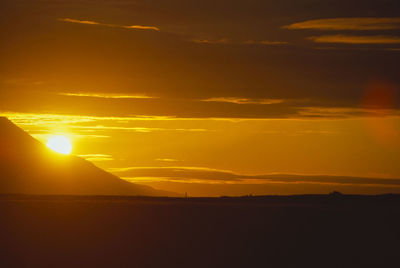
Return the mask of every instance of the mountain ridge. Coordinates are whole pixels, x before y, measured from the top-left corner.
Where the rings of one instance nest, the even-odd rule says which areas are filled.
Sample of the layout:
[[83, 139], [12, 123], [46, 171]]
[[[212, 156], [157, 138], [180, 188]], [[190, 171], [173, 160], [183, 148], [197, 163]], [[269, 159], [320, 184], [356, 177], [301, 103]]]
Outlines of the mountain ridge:
[[171, 195], [171, 193], [160, 191], [148, 186], [135, 184], [121, 179], [116, 176], [101, 169], [85, 159], [72, 155], [62, 155], [52, 151], [14, 124], [7, 117], [0, 117], [0, 193], [5, 194], [60, 194], [83, 195], [146, 195], [150, 196]]

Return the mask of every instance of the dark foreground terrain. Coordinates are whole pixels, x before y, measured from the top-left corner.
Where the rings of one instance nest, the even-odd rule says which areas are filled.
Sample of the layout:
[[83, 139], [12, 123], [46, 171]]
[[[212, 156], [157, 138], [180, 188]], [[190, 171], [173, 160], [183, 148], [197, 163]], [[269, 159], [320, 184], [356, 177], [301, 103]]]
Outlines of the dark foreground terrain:
[[27, 196], [5, 195], [0, 197], [0, 236], [1, 242], [0, 267], [325, 267], [400, 267], [400, 196], [314, 196], [181, 199], [170, 198], [42, 196]]

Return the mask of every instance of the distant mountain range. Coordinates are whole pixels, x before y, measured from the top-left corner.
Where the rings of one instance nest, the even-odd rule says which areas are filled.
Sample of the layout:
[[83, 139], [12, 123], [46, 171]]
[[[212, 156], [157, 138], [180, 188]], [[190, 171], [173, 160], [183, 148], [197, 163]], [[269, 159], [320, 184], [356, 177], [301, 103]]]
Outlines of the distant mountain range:
[[171, 195], [171, 193], [156, 190], [148, 186], [134, 184], [123, 180], [97, 167], [89, 161], [73, 155], [62, 155], [52, 151], [18, 127], [5, 117], [0, 117], [0, 194], [60, 194], [83, 195], [143, 195], [150, 196]]

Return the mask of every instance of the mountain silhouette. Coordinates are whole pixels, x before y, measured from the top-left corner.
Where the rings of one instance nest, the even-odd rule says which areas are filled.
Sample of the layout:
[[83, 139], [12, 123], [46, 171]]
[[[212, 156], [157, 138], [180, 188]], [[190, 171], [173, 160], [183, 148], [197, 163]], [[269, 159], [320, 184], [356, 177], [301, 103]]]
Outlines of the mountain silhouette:
[[159, 191], [147, 186], [134, 184], [123, 180], [97, 167], [89, 161], [73, 155], [62, 155], [52, 151], [18, 127], [5, 117], [0, 117], [0, 194], [60, 194], [83, 195], [147, 195], [151, 196], [160, 195], [168, 195], [167, 192]]

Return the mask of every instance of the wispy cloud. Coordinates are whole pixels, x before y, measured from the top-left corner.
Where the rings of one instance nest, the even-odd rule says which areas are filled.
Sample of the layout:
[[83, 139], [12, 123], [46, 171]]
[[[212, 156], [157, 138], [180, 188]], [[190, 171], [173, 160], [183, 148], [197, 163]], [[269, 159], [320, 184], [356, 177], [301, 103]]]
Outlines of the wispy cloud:
[[104, 23], [88, 20], [82, 20], [67, 18], [59, 18], [58, 20], [63, 22], [80, 24], [91, 25], [104, 26], [108, 27], [121, 28], [128, 29], [145, 30], [149, 30], [160, 31], [160, 28], [155, 26], [134, 25], [128, 25], [108, 24]]
[[155, 161], [166, 162], [177, 162], [180, 160], [168, 158], [159, 158], [154, 160], [157, 160]]
[[257, 42], [262, 45], [285, 45], [289, 43], [285, 41], [273, 41], [264, 40]]
[[253, 99], [245, 98], [225, 97], [213, 97], [215, 98], [211, 98], [202, 100], [202, 101], [209, 102], [221, 102], [239, 104], [266, 104], [264, 105], [273, 104], [279, 104], [285, 102], [285, 100], [281, 99]]
[[286, 41], [276, 41], [266, 40], [256, 41], [252, 40], [248, 40], [244, 42], [244, 44], [253, 45], [262, 45], [271, 46], [286, 45], [290, 43]]
[[123, 122], [146, 121], [160, 121], [191, 120], [184, 118], [179, 118], [164, 116], [128, 116], [124, 117], [114, 116], [106, 117], [108, 116], [97, 116], [75, 115], [52, 114], [50, 113], [26, 113], [4, 112], [0, 112], [0, 116], [6, 117], [15, 123], [19, 125], [41, 125], [64, 124], [77, 124], [84, 123], [107, 122]]
[[58, 93], [58, 95], [66, 96], [79, 97], [86, 97], [97, 98], [116, 99], [148, 99], [155, 98], [157, 97], [153, 97], [144, 95], [128, 95], [118, 94], [98, 93]]
[[180, 181], [180, 180], [196, 182], [205, 181], [211, 182], [214, 181], [227, 181], [240, 181], [236, 174], [230, 171], [225, 170], [221, 170], [203, 167], [176, 167], [140, 167], [118, 168], [114, 168], [107, 170], [119, 176], [126, 178], [126, 177], [131, 178], [163, 178], [170, 181]]
[[111, 130], [130, 131], [135, 132], [146, 133], [160, 131], [166, 132], [170, 131], [175, 132], [204, 132], [208, 131], [207, 129], [195, 128], [160, 128], [140, 127], [136, 127], [114, 126], [109, 126], [97, 125], [95, 126], [72, 126], [69, 128], [74, 129], [82, 130], [80, 129], [91, 130]]
[[329, 18], [325, 19], [309, 20], [301, 22], [291, 24], [283, 27], [284, 28], [294, 30], [308, 29], [319, 30], [356, 30], [360, 31], [367, 30], [389, 30], [400, 29], [400, 17], [384, 18], [365, 18], [355, 17], [353, 18]]
[[321, 175], [278, 174], [249, 175], [236, 173], [232, 171], [215, 169], [203, 167], [131, 167], [129, 168], [118, 168], [110, 169], [109, 171], [128, 180], [139, 180], [142, 178], [157, 180], [189, 182], [216, 183], [235, 183], [258, 184], [274, 183], [303, 184], [330, 184], [366, 186], [370, 185], [400, 187], [400, 179], [384, 178], [376, 178], [343, 176]]
[[193, 39], [189, 41], [200, 44], [223, 44], [250, 45], [257, 45], [274, 46], [285, 45], [289, 44], [289, 42], [283, 41], [279, 41], [265, 40], [257, 41], [253, 40], [241, 41], [235, 40], [237, 41], [232, 41], [225, 38], [220, 38], [222, 39]]
[[99, 25], [102, 24], [94, 21], [84, 20], [79, 20], [67, 18], [61, 18], [58, 20], [66, 22], [82, 24], [95, 25]]
[[190, 41], [196, 43], [201, 44], [225, 44], [229, 43], [229, 40], [224, 38], [220, 38], [222, 39], [193, 39]]
[[83, 158], [84, 158], [89, 161], [95, 162], [98, 161], [98, 162], [103, 161], [110, 161], [114, 160], [112, 156], [107, 154], [84, 154], [82, 155], [78, 155]]
[[14, 78], [2, 79], [0, 76], [0, 84], [3, 84], [17, 86], [40, 86], [44, 84], [46, 83], [43, 81], [37, 80], [33, 80], [21, 78]]
[[103, 135], [87, 134], [88, 133], [82, 134], [74, 134], [72, 135], [63, 133], [63, 132], [58, 133], [54, 133], [54, 131], [52, 130], [31, 130], [27, 129], [25, 131], [35, 138], [42, 141], [46, 141], [52, 136], [55, 134], [71, 136], [71, 138], [76, 139], [102, 139], [109, 138], [111, 137], [107, 135]]
[[148, 30], [152, 30], [159, 31], [161, 30], [157, 27], [153, 26], [148, 26], [136, 25], [133, 25], [129, 26], [118, 26], [126, 29], [131, 29]]
[[394, 109], [382, 109], [370, 108], [372, 109], [364, 108], [354, 108], [332, 107], [304, 107], [299, 113], [299, 117], [310, 118], [355, 118], [360, 117], [358, 118], [365, 117], [400, 117], [400, 110]]
[[[48, 128], [62, 126], [79, 129], [80, 132], [87, 131], [91, 132], [108, 129], [115, 130], [123, 130], [144, 132], [159, 131], [182, 131], [199, 132], [212, 131], [214, 130], [199, 128], [155, 128], [141, 127], [133, 127], [132, 123], [136, 124], [150, 122], [192, 122], [196, 121], [207, 122], [211, 122], [221, 121], [237, 123], [247, 121], [292, 120], [317, 120], [371, 117], [400, 117], [400, 110], [395, 108], [363, 107], [341, 107], [318, 105], [311, 105], [306, 100], [301, 101], [301, 105], [297, 104], [291, 113], [276, 114], [250, 117], [252, 116], [241, 117], [236, 114], [218, 117], [203, 117], [199, 116], [195, 117], [157, 116], [104, 116], [76, 115], [44, 113], [28, 113], [6, 112], [0, 112], [0, 117], [6, 117], [26, 130], [41, 127]], [[259, 99], [255, 100], [230, 98], [210, 98], [202, 101], [213, 102], [230, 103], [242, 105], [254, 103], [257, 104], [265, 104], [265, 108], [270, 107], [272, 111], [280, 107], [279, 103], [289, 103], [287, 107], [291, 108], [290, 103], [297, 103], [296, 100], [263, 99], [263, 101]]]
[[[44, 114], [14, 113], [0, 113], [0, 116], [6, 117], [25, 130], [30, 130], [38, 128], [52, 129], [62, 126], [72, 131], [87, 132], [95, 132], [107, 130], [124, 131], [138, 132], [142, 133], [157, 132], [202, 132], [213, 131], [203, 128], [176, 128], [154, 127], [141, 127], [131, 126], [130, 123], [144, 121], [159, 121], [192, 120], [190, 119], [164, 117], [140, 117], [142, 116], [134, 117], [105, 117], [70, 115]], [[103, 135], [94, 135], [97, 137], [107, 137]]]
[[330, 35], [314, 36], [307, 38], [317, 43], [348, 44], [400, 44], [400, 36], [386, 36], [382, 35], [368, 36], [346, 35], [344, 35], [338, 34], [340, 35]]

